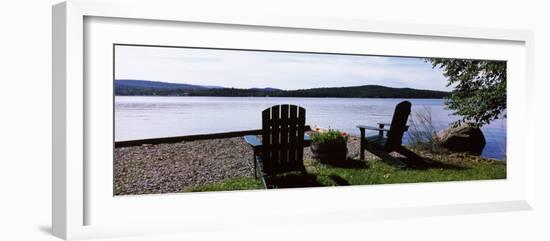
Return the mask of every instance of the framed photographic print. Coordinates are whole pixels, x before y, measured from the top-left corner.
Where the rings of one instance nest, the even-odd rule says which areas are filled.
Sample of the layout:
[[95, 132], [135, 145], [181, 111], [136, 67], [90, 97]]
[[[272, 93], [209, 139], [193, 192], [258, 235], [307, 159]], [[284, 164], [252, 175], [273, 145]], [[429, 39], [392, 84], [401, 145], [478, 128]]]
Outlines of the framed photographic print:
[[[532, 36], [530, 32], [346, 20], [271, 16], [207, 15], [176, 3], [160, 6], [150, 3], [95, 2], [74, 0], [53, 7], [54, 66], [53, 229], [55, 235], [66, 239], [211, 230], [273, 222], [283, 225], [305, 222], [321, 223], [349, 219], [360, 220], [454, 214], [522, 210], [531, 209], [532, 191], [530, 187], [535, 159], [532, 150], [532, 128], [524, 126], [529, 119], [530, 64], [532, 56]], [[153, 5], [160, 10], [153, 13], [148, 11]]]

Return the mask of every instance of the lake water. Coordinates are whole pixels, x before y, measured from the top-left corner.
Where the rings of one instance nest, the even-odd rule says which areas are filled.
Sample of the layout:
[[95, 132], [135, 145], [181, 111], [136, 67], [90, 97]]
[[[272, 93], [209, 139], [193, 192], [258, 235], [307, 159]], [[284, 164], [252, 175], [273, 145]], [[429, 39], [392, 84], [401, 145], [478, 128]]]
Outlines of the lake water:
[[[115, 141], [201, 134], [256, 129], [261, 129], [261, 111], [277, 104], [292, 104], [304, 107], [306, 111], [306, 124], [313, 126], [328, 127], [359, 135], [359, 130], [354, 126], [361, 124], [376, 126], [376, 122], [390, 122], [394, 111], [395, 105], [405, 99], [347, 98], [305, 98], [243, 97], [153, 97], [131, 96], [115, 96]], [[501, 159], [505, 158], [506, 150], [506, 120], [497, 120], [482, 128], [487, 142], [482, 156], [492, 158]], [[450, 115], [450, 111], [444, 109], [443, 99], [408, 99], [412, 104], [413, 117], [415, 112], [426, 108], [430, 110], [435, 128], [440, 130], [445, 128], [458, 117]]]

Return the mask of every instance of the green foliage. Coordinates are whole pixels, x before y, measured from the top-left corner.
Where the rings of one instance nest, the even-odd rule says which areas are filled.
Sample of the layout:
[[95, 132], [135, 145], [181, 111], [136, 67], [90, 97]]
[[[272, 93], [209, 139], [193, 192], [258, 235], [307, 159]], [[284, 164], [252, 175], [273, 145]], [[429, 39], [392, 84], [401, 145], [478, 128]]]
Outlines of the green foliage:
[[489, 123], [493, 120], [501, 118], [506, 116], [506, 61], [500, 61], [474, 60], [430, 58], [426, 60], [431, 63], [434, 68], [441, 68], [444, 72], [444, 76], [448, 78], [448, 82], [447, 86], [452, 86], [455, 88], [447, 98], [445, 102], [448, 108], [454, 111], [454, 114], [463, 117], [452, 125], [456, 127], [463, 124], [479, 127]]
[[332, 143], [332, 144], [343, 143], [347, 142], [348, 138], [348, 137], [347, 133], [332, 129], [328, 129], [327, 131], [319, 131], [313, 132], [310, 136], [313, 143], [321, 144], [325, 144]]

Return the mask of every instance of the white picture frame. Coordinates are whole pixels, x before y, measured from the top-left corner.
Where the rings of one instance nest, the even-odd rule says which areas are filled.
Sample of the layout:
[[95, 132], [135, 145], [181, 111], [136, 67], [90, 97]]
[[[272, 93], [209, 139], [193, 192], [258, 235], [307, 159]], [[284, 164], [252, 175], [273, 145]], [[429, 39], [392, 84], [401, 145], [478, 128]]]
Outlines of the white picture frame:
[[[382, 22], [369, 22], [346, 19], [322, 19], [287, 16], [221, 15], [213, 15], [190, 8], [184, 3], [172, 2], [159, 5], [154, 2], [95, 1], [73, 0], [53, 6], [53, 164], [52, 225], [54, 235], [66, 239], [76, 239], [143, 234], [200, 231], [242, 225], [252, 225], [249, 217], [269, 217], [268, 222], [289, 225], [305, 222], [319, 223], [319, 217], [329, 215], [336, 217], [332, 222], [348, 220], [359, 220], [473, 213], [522, 210], [532, 209], [534, 186], [534, 168], [536, 160], [534, 154], [534, 125], [523, 125], [521, 132], [516, 127], [531, 115], [529, 94], [532, 90], [533, 34], [528, 31], [504, 30]], [[162, 220], [154, 213], [147, 213], [144, 218], [153, 220], [157, 224], [145, 223], [138, 217], [136, 222], [90, 223], [89, 217], [96, 209], [90, 209], [91, 182], [86, 174], [91, 167], [90, 160], [85, 160], [90, 154], [90, 144], [86, 142], [87, 128], [86, 112], [90, 111], [85, 94], [90, 87], [85, 84], [86, 53], [85, 48], [85, 18], [110, 18], [146, 21], [169, 21], [173, 23], [192, 23], [219, 24], [227, 28], [249, 26], [259, 29], [293, 30], [344, 33], [362, 33], [387, 35], [397, 38], [419, 37], [429, 39], [451, 39], [457, 42], [480, 41], [489, 44], [498, 42], [520, 47], [517, 64], [521, 69], [515, 77], [513, 98], [509, 104], [514, 111], [510, 121], [509, 138], [520, 137], [509, 141], [520, 146], [510, 153], [509, 177], [507, 181], [402, 185], [344, 188], [339, 198], [351, 200], [359, 193], [377, 193], [377, 197], [410, 191], [410, 195], [417, 194], [418, 185], [424, 186], [428, 196], [448, 188], [466, 193], [470, 190], [481, 191], [485, 188], [496, 189], [494, 198], [483, 198], [469, 197], [453, 200], [452, 196], [439, 202], [394, 202], [363, 207], [358, 200], [351, 201], [347, 209], [312, 204], [309, 209], [285, 211], [280, 209], [243, 213], [229, 212], [203, 217], [196, 213], [185, 219], [178, 218], [178, 212], [158, 211], [164, 216]], [[320, 199], [335, 195], [334, 189], [308, 190], [300, 189], [263, 192], [228, 192], [186, 195], [168, 194], [162, 197], [156, 195], [125, 200], [126, 211], [160, 202], [170, 208], [176, 207], [189, 200], [188, 205], [212, 203], [212, 199], [245, 203], [249, 200], [270, 200], [290, 196], [306, 199], [315, 197]], [[522, 162], [512, 162], [517, 157], [522, 157]], [[125, 217], [112, 218], [128, 221]], [[154, 7], [156, 11], [148, 11]]]

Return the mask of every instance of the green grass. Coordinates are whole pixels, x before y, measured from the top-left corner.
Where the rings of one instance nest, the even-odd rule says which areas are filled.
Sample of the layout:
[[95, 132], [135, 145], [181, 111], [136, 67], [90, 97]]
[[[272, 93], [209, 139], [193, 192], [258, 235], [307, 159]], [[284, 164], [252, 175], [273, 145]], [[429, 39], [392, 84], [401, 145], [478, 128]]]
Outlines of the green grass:
[[[309, 175], [307, 184], [293, 183], [296, 179], [290, 175], [282, 177], [278, 181], [288, 185], [288, 187], [305, 186], [334, 186], [357, 185], [385, 184], [431, 182], [500, 179], [506, 179], [506, 161], [495, 161], [467, 155], [458, 154], [442, 155], [430, 155], [431, 161], [427, 164], [401, 169], [385, 163], [377, 159], [366, 162], [362, 162], [358, 160], [352, 160], [345, 166], [341, 167], [322, 164], [315, 161], [309, 160], [304, 161], [307, 171]], [[263, 189], [261, 179], [249, 178], [239, 178], [226, 180], [214, 184], [189, 188], [183, 191], [189, 192], [242, 190], [257, 189]]]

